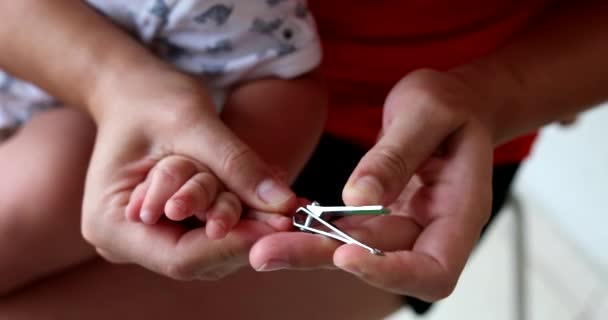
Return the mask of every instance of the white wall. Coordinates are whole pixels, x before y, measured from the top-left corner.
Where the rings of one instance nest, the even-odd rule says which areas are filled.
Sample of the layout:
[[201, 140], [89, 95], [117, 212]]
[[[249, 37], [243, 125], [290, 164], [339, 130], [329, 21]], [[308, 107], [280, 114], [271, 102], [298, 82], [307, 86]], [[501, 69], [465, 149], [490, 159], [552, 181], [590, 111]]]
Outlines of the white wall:
[[543, 130], [530, 158], [521, 170], [515, 188], [516, 192], [526, 201], [531, 201], [543, 207], [549, 215], [581, 251], [582, 255], [590, 260], [608, 278], [608, 103], [598, 108], [581, 115], [573, 127], [550, 126]]

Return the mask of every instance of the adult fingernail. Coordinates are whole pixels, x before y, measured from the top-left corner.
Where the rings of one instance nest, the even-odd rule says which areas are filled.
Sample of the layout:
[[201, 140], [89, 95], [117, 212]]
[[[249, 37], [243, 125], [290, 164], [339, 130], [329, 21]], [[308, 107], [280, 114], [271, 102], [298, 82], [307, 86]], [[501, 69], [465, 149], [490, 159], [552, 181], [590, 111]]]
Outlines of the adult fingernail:
[[352, 195], [354, 194], [357, 198], [363, 199], [369, 204], [376, 203], [380, 203], [384, 192], [384, 189], [382, 185], [378, 180], [378, 179], [372, 176], [364, 176], [357, 179], [349, 188], [348, 192]]
[[262, 265], [261, 267], [257, 268], [257, 271], [264, 272], [275, 271], [289, 268], [290, 266], [291, 265], [287, 262], [283, 260], [269, 260], [269, 261]]
[[153, 212], [147, 211], [149, 210], [145, 210], [140, 213], [140, 218], [143, 223], [148, 224], [153, 224], [156, 222], [152, 213]]
[[282, 204], [294, 197], [294, 194], [287, 187], [280, 183], [272, 179], [268, 179], [260, 183], [257, 189], [258, 196], [265, 202], [270, 205], [275, 206]]

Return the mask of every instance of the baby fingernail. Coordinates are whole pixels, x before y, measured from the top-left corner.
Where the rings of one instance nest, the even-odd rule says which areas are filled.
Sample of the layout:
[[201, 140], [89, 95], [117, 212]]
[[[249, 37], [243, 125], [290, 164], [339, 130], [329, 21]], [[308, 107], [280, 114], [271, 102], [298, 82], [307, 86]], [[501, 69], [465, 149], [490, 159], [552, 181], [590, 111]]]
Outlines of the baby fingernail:
[[287, 262], [283, 260], [270, 260], [257, 269], [257, 271], [264, 272], [275, 271], [289, 268], [290, 264]]
[[213, 239], [218, 239], [222, 238], [226, 235], [227, 231], [227, 230], [226, 226], [224, 222], [220, 220], [212, 220], [207, 222], [207, 232], [209, 237]]
[[186, 210], [186, 206], [183, 200], [175, 199], [171, 199], [167, 204], [165, 211], [168, 213], [171, 213], [171, 216], [176, 217], [181, 217], [184, 213]]
[[265, 202], [273, 206], [279, 205], [291, 199], [294, 195], [289, 189], [282, 184], [272, 179], [268, 179], [260, 183], [257, 189], [258, 196]]
[[145, 210], [140, 213], [140, 218], [143, 223], [148, 224], [153, 224], [156, 222], [153, 213], [147, 210]]
[[288, 230], [292, 225], [292, 218], [291, 218], [284, 216], [277, 215], [272, 217], [271, 218], [270, 224], [271, 223], [273, 228], [280, 230]]

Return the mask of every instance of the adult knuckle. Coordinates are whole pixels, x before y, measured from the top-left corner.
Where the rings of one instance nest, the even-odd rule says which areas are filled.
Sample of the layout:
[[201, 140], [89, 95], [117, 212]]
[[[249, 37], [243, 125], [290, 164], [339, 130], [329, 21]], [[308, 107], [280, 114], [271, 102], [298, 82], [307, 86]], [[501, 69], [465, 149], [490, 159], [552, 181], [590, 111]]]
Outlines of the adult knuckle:
[[441, 300], [446, 298], [451, 295], [455, 288], [455, 285], [447, 285], [439, 287], [437, 291], [435, 291], [431, 297], [432, 300], [435, 301]]
[[448, 276], [442, 278], [437, 281], [435, 286], [429, 287], [429, 291], [426, 296], [425, 300], [433, 301], [437, 301], [446, 298], [452, 294], [455, 289], [457, 282], [457, 280], [452, 277], [446, 277]]
[[163, 98], [167, 100], [160, 101], [171, 105], [175, 108], [166, 109], [162, 109], [163, 115], [161, 118], [166, 126], [170, 128], [183, 127], [189, 128], [199, 125], [202, 113], [200, 109], [200, 105], [205, 105], [207, 101], [198, 98], [200, 97], [189, 94], [176, 94]]
[[[466, 87], [458, 80], [446, 73], [431, 69], [421, 69], [411, 73], [396, 85], [394, 92], [398, 96], [400, 96], [402, 101], [408, 101], [412, 112], [418, 116], [422, 116], [433, 117], [435, 121], [447, 126], [460, 123], [470, 115], [470, 96]], [[408, 99], [403, 99], [404, 94]]]
[[427, 68], [424, 68], [413, 71], [399, 81], [395, 86], [394, 91], [407, 93], [410, 94], [420, 94], [424, 95], [429, 92], [429, 88], [434, 86], [437, 81], [436, 80], [440, 78], [442, 73], [436, 70]]
[[235, 175], [239, 173], [250, 163], [250, 159], [254, 158], [254, 153], [251, 149], [244, 145], [240, 144], [232, 144], [225, 147], [224, 152], [222, 159], [223, 163], [222, 168], [223, 172], [229, 176]]
[[390, 172], [395, 176], [404, 179], [409, 175], [410, 169], [404, 157], [398, 148], [394, 146], [379, 146], [376, 151], [376, 155], [379, 161], [377, 163], [386, 168]]
[[452, 117], [451, 108], [447, 108], [450, 104], [445, 94], [436, 90], [432, 90], [421, 85], [413, 89], [415, 98], [419, 103], [413, 105], [419, 107], [415, 111], [420, 115], [426, 117], [432, 117], [443, 120]]

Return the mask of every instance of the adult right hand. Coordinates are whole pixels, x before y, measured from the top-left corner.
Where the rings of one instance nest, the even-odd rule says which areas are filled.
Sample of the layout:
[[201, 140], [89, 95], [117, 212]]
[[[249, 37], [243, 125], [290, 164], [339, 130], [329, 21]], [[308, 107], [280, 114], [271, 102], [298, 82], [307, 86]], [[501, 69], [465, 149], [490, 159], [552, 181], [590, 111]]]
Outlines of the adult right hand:
[[354, 244], [342, 244], [327, 238], [299, 232], [283, 232], [270, 235], [257, 242], [251, 250], [250, 260], [253, 267], [260, 271], [337, 267], [353, 274], [367, 283], [390, 292], [412, 296], [428, 301], [444, 298], [452, 292], [483, 227], [487, 221], [491, 209], [492, 138], [490, 126], [481, 112], [484, 106], [496, 103], [470, 87], [459, 77], [449, 73], [430, 70], [417, 70], [405, 76], [391, 91], [384, 106], [383, 133], [378, 141], [359, 162], [343, 192], [345, 203], [349, 205], [364, 205], [383, 204], [391, 209], [391, 215], [371, 217], [347, 217], [339, 220], [336, 224], [362, 242], [385, 251], [385, 256], [374, 255]]
[[[178, 279], [216, 279], [246, 264], [248, 250], [257, 239], [274, 231], [269, 225], [259, 221], [243, 219], [223, 240], [208, 239], [203, 228], [187, 228], [182, 224], [166, 221], [151, 225], [128, 221], [125, 217], [125, 208], [135, 187], [144, 180], [149, 170], [159, 161], [169, 155], [176, 155], [190, 159], [207, 167], [251, 209], [268, 212], [285, 212], [295, 205], [296, 198], [285, 183], [273, 176], [272, 171], [255, 153], [226, 128], [217, 115], [211, 100], [204, 91], [200, 81], [172, 70], [159, 62], [159, 66], [149, 66], [132, 74], [105, 74], [88, 102], [98, 126], [97, 138], [86, 181], [82, 225], [83, 236], [95, 246], [100, 254], [113, 262], [136, 263], [159, 273]], [[173, 173], [167, 170], [163, 173], [170, 179]]]

